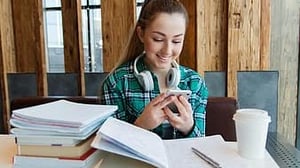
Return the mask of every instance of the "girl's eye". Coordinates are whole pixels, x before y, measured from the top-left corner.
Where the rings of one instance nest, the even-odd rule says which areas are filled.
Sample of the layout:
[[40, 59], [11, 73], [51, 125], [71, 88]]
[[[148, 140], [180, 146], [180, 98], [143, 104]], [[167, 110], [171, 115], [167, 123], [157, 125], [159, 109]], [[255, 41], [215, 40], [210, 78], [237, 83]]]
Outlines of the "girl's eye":
[[154, 41], [159, 42], [163, 41], [163, 39], [157, 38], [153, 38]]
[[176, 44], [181, 43], [181, 40], [175, 40], [172, 42]]

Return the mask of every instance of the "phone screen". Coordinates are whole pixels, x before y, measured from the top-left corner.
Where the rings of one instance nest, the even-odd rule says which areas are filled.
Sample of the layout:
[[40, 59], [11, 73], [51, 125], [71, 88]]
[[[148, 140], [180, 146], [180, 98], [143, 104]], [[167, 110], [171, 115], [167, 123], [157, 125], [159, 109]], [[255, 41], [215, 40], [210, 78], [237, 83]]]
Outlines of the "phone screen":
[[[191, 93], [191, 91], [189, 90], [169, 90], [165, 93], [167, 93], [167, 95], [175, 95], [177, 96], [182, 95], [187, 99], [190, 97]], [[176, 105], [174, 104], [176, 103], [171, 103], [167, 105], [172, 112], [175, 113], [179, 113]]]

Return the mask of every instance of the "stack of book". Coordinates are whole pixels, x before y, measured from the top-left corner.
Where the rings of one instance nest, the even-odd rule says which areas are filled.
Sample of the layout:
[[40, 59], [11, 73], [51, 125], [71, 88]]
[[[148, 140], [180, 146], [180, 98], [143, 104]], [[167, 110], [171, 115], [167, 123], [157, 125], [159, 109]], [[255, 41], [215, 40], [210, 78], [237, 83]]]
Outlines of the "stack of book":
[[88, 104], [77, 103], [65, 100], [60, 100], [40, 105], [24, 108], [12, 111], [12, 116], [10, 120], [10, 123], [13, 127], [10, 132], [15, 135], [18, 148], [18, 153], [14, 157], [14, 168], [27, 167], [67, 167], [81, 167], [86, 168], [91, 167], [97, 163], [101, 157], [100, 151], [91, 147], [91, 143], [95, 137], [95, 133], [106, 119], [112, 115], [117, 110], [117, 106]]

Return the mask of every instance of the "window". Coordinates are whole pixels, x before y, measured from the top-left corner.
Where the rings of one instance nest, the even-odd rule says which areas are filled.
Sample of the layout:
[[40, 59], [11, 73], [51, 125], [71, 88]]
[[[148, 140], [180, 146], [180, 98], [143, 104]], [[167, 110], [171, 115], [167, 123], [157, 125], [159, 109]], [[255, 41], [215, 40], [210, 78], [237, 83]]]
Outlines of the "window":
[[[84, 58], [85, 63], [84, 68], [86, 72], [103, 72], [102, 59], [102, 52], [101, 21], [100, 0], [82, 0], [82, 22]], [[45, 31], [47, 63], [47, 72], [64, 72], [64, 55], [63, 42], [62, 25], [61, 2], [60, 0], [44, 0], [45, 22]]]
[[[102, 39], [101, 20], [101, 0], [81, 0], [82, 10], [82, 24], [83, 38], [84, 60], [84, 66], [85, 72], [103, 72], [102, 49], [103, 43]], [[63, 38], [62, 21], [61, 4], [61, 0], [43, 0], [44, 9], [45, 31], [46, 48], [47, 72], [64, 72], [64, 55]], [[140, 12], [144, 0], [137, 0], [137, 17]]]
[[47, 67], [47, 71], [50, 72], [64, 72], [64, 60], [63, 41], [62, 20], [61, 5], [60, 0], [44, 0], [44, 4], [43, 2], [44, 7], [45, 33], [46, 47]]
[[144, 2], [144, 0], [136, 0], [137, 4], [136, 7], [137, 5], [137, 19], [141, 11], [142, 6]]
[[103, 72], [102, 50], [102, 40], [101, 19], [101, 15], [100, 0], [82, 0], [82, 21], [83, 39], [84, 57], [85, 67], [84, 67], [86, 72]]

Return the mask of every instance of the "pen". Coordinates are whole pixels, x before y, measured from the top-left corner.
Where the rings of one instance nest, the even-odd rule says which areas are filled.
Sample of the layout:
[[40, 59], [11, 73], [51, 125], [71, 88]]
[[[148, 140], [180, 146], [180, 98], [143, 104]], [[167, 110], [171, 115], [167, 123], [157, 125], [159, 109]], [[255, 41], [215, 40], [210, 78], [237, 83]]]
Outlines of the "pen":
[[193, 148], [191, 148], [194, 153], [209, 164], [215, 168], [221, 168], [220, 164], [215, 161], [206, 155], [195, 148], [191, 147]]

